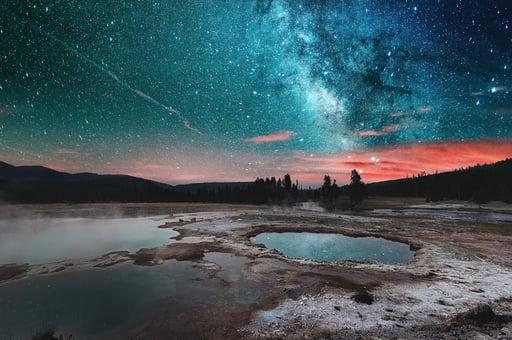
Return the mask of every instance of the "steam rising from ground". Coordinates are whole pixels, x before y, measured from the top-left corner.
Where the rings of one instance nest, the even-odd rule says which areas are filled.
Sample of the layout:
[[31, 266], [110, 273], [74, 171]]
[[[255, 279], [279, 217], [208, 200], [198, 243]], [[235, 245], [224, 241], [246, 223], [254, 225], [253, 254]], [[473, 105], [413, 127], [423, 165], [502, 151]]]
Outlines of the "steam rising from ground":
[[13, 263], [23, 263], [38, 264], [73, 259], [85, 259], [97, 256], [113, 251], [135, 251], [144, 247], [156, 247], [170, 242], [169, 238], [179, 234], [171, 229], [159, 229], [158, 226], [163, 224], [164, 216], [144, 217], [128, 217], [115, 210], [101, 211], [96, 216], [45, 216], [33, 210], [13, 210], [3, 207], [0, 214], [7, 217], [0, 219], [0, 264]]

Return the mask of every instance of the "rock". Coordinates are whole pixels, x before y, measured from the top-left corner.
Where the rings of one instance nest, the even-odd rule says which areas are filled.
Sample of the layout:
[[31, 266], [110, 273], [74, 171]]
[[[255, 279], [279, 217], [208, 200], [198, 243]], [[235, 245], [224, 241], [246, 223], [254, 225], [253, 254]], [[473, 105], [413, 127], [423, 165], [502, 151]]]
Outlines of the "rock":
[[370, 305], [373, 303], [374, 299], [373, 297], [368, 291], [364, 290], [359, 292], [352, 297], [353, 300], [359, 303], [362, 303]]
[[508, 325], [506, 326], [501, 328], [500, 331], [498, 338], [501, 339], [512, 339], [512, 325]]
[[467, 324], [469, 323], [480, 326], [497, 320], [497, 316], [489, 305], [480, 305], [466, 312], [459, 315], [455, 318], [455, 323], [460, 324]]
[[494, 339], [494, 338], [486, 334], [480, 332], [476, 332], [476, 331], [472, 334], [471, 335], [470, 339], [481, 340], [490, 340]]
[[29, 265], [27, 264], [8, 264], [4, 265], [0, 265], [0, 282], [2, 281], [6, 281], [12, 279], [17, 278], [27, 273], [29, 269]]

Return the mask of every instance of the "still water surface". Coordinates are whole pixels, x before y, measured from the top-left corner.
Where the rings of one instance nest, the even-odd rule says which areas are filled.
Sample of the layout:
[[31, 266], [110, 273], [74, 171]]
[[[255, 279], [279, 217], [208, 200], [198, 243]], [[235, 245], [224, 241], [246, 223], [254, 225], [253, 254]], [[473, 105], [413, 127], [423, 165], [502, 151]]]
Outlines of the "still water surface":
[[144, 247], [156, 247], [171, 242], [170, 238], [179, 235], [176, 231], [169, 229], [159, 229], [158, 226], [164, 224], [162, 217], [99, 218], [72, 218], [38, 217], [36, 218], [22, 218], [0, 219], [0, 264], [15, 263], [41, 264], [65, 260], [75, 260], [96, 257], [109, 252], [126, 250], [135, 251]]
[[244, 257], [221, 253], [208, 253], [203, 260], [219, 266], [214, 276], [193, 262], [170, 260], [161, 265], [149, 267], [125, 263], [106, 268], [87, 268], [28, 278], [0, 284], [0, 338], [27, 339], [43, 328], [52, 327], [60, 335], [91, 339], [135, 338], [132, 334], [144, 329], [162, 328], [176, 338], [195, 338], [208, 333], [215, 327], [227, 327], [221, 313], [214, 310], [239, 312], [250, 309], [265, 298], [264, 294], [272, 288], [270, 284], [249, 279], [243, 272], [249, 260]]
[[253, 243], [261, 244], [270, 249], [276, 249], [284, 255], [291, 258], [305, 259], [330, 262], [337, 260], [372, 260], [389, 264], [400, 263], [405, 263], [413, 258], [414, 253], [407, 244], [374, 237], [351, 237], [339, 234], [323, 233], [295, 232], [285, 232], [281, 233], [273, 232], [262, 233], [252, 238]]

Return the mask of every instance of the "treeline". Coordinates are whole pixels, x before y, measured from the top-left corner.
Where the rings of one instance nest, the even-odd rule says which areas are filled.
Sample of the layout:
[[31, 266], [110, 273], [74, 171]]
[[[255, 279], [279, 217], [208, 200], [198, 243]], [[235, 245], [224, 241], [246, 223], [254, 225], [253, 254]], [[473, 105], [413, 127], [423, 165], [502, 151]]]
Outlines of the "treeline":
[[427, 175], [423, 173], [409, 178], [368, 184], [364, 184], [356, 169], [351, 172], [350, 184], [339, 187], [336, 182], [326, 175], [322, 186], [318, 189], [304, 188], [288, 174], [281, 178], [257, 178], [254, 182], [236, 183], [208, 183], [178, 186], [173, 186], [130, 176], [116, 175], [102, 175], [86, 173], [69, 174], [42, 167], [14, 166], [0, 162], [0, 202], [27, 203], [75, 203], [98, 202], [212, 202], [216, 203], [277, 204], [319, 199], [326, 206], [333, 206], [340, 196], [348, 197], [348, 208], [355, 208], [367, 195], [382, 196], [424, 197], [426, 201], [463, 200], [484, 203], [491, 200], [497, 200], [512, 203], [512, 158], [492, 164], [475, 166], [450, 172]]
[[366, 190], [368, 194], [372, 195], [414, 197], [424, 197], [426, 201], [457, 200], [473, 201], [479, 203], [483, 203], [494, 200], [512, 203], [512, 157], [508, 159], [491, 164], [473, 166], [449, 172], [439, 173], [427, 175], [423, 173], [411, 178], [374, 183], [366, 185]]
[[297, 181], [293, 182], [291, 177], [288, 173], [282, 178], [257, 178], [254, 182], [236, 183], [208, 183], [174, 186], [125, 175], [102, 175], [87, 173], [72, 174], [56, 171], [48, 168], [36, 166], [13, 166], [6, 163], [0, 162], [0, 202], [19, 203], [81, 203], [104, 202], [210, 202], [219, 203], [272, 204], [289, 203], [317, 198], [318, 193], [315, 189], [303, 189]]
[[343, 206], [343, 208], [348, 208], [352, 209], [361, 203], [366, 194], [365, 185], [358, 171], [354, 169], [351, 172], [350, 179], [350, 183], [341, 187], [337, 186], [336, 179], [331, 180], [330, 175], [325, 175], [322, 186], [318, 190], [318, 197], [320, 197], [320, 203], [324, 208], [331, 209], [337, 208], [340, 204], [337, 199], [341, 196], [346, 196], [349, 200], [347, 206]]
[[306, 189], [302, 188], [298, 181], [292, 182], [291, 175], [287, 174], [282, 179], [273, 177], [268, 178], [257, 178], [254, 182], [246, 183], [241, 183], [237, 185], [226, 185], [215, 188], [208, 188], [207, 186], [199, 188], [194, 191], [184, 191], [181, 198], [183, 201], [198, 202], [237, 203], [257, 204], [272, 203], [278, 204], [281, 203], [290, 203], [318, 198], [319, 192], [310, 188]]
[[131, 202], [162, 202], [173, 201], [177, 194], [171, 186], [127, 176], [82, 175], [80, 176], [57, 176], [53, 178], [32, 178], [10, 179], [0, 178], [0, 202], [17, 203], [78, 203]]

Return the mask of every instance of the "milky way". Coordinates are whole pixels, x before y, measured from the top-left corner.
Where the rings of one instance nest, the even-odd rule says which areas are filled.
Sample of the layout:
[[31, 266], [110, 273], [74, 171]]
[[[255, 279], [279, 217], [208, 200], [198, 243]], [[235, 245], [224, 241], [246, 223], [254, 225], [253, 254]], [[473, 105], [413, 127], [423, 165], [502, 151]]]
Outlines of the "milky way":
[[[446, 170], [476, 162], [491, 161], [512, 155], [512, 11], [506, 1], [267, 1], [135, 1], [117, 2], [71, 1], [8, 1], [0, 4], [0, 158], [18, 164], [41, 164], [72, 171], [123, 172], [170, 182], [241, 180], [290, 172], [308, 183], [318, 182], [327, 171], [343, 180], [352, 166], [365, 172], [368, 180], [394, 178], [418, 171]], [[409, 151], [455, 159], [447, 164], [436, 160], [410, 159]], [[488, 153], [498, 145], [501, 153]]]

